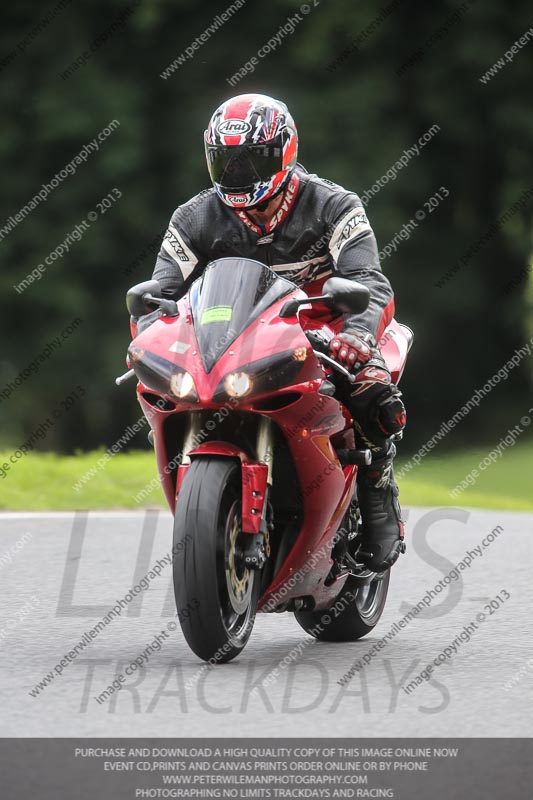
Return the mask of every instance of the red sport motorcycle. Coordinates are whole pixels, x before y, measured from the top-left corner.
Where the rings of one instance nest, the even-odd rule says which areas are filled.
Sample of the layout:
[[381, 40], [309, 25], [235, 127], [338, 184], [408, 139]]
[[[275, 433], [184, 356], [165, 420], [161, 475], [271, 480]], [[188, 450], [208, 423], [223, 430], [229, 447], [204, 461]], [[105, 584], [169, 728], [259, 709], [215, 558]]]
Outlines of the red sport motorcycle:
[[[213, 663], [229, 661], [240, 653], [250, 636], [257, 612], [293, 611], [300, 626], [320, 640], [353, 641], [372, 631], [384, 610], [390, 573], [374, 574], [357, 560], [360, 538], [356, 480], [358, 465], [371, 462], [371, 451], [355, 449], [351, 415], [335, 397], [336, 380], [353, 380], [351, 374], [327, 355], [327, 340], [340, 329], [341, 313], [361, 313], [369, 302], [367, 287], [335, 276], [327, 280], [320, 295], [313, 298], [260, 262], [242, 258], [223, 258], [211, 263], [178, 302], [163, 298], [157, 281], [142, 282], [128, 293], [127, 307], [134, 318], [160, 307], [161, 317], [133, 339], [128, 352], [130, 370], [117, 383], [136, 375], [138, 400], [149, 422], [161, 483], [174, 518], [173, 577], [178, 618], [189, 646], [202, 659]], [[413, 334], [393, 320], [382, 339], [382, 351], [395, 382], [400, 378]]]

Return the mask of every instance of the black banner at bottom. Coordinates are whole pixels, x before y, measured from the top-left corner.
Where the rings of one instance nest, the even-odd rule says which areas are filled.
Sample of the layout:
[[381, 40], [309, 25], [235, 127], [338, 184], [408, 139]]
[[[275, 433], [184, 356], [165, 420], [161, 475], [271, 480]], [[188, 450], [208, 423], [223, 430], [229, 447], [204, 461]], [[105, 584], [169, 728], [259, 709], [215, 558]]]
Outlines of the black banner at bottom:
[[29, 739], [0, 739], [1, 769], [0, 794], [8, 800], [59, 800], [124, 800], [170, 798], [393, 798], [400, 800], [490, 800], [530, 798], [533, 781], [533, 739], [352, 739], [348, 738], [226, 739], [117, 739]]

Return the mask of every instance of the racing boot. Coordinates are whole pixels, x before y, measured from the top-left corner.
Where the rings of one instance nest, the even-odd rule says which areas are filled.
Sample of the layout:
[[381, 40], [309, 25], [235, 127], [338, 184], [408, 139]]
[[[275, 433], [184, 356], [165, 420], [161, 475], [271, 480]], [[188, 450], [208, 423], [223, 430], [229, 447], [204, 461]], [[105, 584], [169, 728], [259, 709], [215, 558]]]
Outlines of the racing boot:
[[369, 465], [360, 467], [357, 478], [358, 496], [362, 522], [362, 544], [357, 558], [373, 571], [380, 572], [387, 570], [395, 563], [401, 553], [405, 552], [404, 529], [398, 497], [399, 491], [393, 475], [393, 459], [396, 452], [395, 446], [390, 442], [384, 454], [379, 456]]

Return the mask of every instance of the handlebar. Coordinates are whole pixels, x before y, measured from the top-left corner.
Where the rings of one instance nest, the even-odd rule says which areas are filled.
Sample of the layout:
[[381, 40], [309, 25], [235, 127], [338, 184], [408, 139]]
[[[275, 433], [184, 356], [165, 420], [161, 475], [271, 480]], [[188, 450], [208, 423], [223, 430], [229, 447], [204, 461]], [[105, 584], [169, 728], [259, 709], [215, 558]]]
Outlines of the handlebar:
[[134, 377], [135, 373], [133, 369], [130, 369], [129, 371], [120, 376], [115, 379], [115, 383], [118, 387], [124, 383], [131, 378]]

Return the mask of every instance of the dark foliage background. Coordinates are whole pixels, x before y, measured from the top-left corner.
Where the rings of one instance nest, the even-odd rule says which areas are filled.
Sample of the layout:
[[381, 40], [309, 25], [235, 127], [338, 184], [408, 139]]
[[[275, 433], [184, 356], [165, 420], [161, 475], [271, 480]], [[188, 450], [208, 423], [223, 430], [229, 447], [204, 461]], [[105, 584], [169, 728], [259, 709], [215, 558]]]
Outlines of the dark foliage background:
[[[76, 316], [84, 322], [43, 367], [1, 404], [0, 446], [16, 446], [78, 382], [88, 387], [86, 395], [39, 446], [67, 452], [111, 443], [139, 414], [131, 384], [116, 390], [113, 377], [122, 371], [129, 335], [124, 296], [128, 286], [150, 276], [155, 256], [146, 251], [177, 205], [208, 185], [201, 137], [212, 110], [229, 95], [256, 90], [285, 100], [299, 125], [302, 161], [308, 169], [364, 193], [435, 123], [442, 129], [411, 163], [375, 195], [366, 208], [382, 248], [442, 185], [451, 193], [383, 263], [396, 291], [397, 317], [415, 329], [417, 339], [402, 383], [409, 410], [409, 432], [402, 452], [417, 448], [533, 335], [531, 282], [526, 272], [531, 261], [533, 196], [442, 289], [435, 284], [533, 183], [532, 40], [485, 85], [478, 80], [533, 24], [529, 2], [371, 2], [367, 0], [312, 0], [293, 33], [234, 88], [226, 82], [300, 7], [286, 0], [249, 1], [166, 81], [159, 75], [227, 6], [226, 2], [183, 0], [68, 3], [26, 47], [16, 47], [56, 5], [22, 0], [2, 6], [0, 31], [1, 179], [0, 228], [113, 119], [121, 123], [101, 147], [1, 242], [0, 391]], [[501, 436], [527, 408], [532, 382], [531, 359], [526, 359], [446, 441], [452, 448]], [[42, 277], [19, 295], [14, 289], [115, 186], [123, 195]], [[65, 79], [60, 76], [96, 39], [115, 25], [116, 29], [88, 61]], [[400, 68], [423, 46], [423, 59], [401, 72]], [[458, 22], [448, 21], [461, 8]]]

